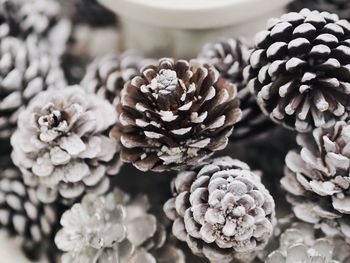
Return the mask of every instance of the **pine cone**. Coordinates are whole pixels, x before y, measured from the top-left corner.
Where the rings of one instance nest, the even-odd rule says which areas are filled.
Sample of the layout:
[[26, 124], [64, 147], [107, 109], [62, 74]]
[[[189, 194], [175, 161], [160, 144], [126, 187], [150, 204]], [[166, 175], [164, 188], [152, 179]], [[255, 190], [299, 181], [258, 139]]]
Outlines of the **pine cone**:
[[329, 235], [339, 234], [343, 235], [350, 241], [350, 209], [349, 205], [350, 199], [348, 195], [350, 188], [350, 179], [349, 175], [350, 163], [350, 152], [348, 151], [350, 143], [350, 126], [344, 122], [339, 122], [332, 128], [326, 129], [318, 128], [314, 130], [312, 134], [298, 134], [297, 141], [302, 148], [300, 152], [290, 151], [286, 157], [286, 164], [285, 175], [281, 181], [282, 186], [286, 189], [289, 195], [287, 200], [293, 205], [293, 210], [298, 219], [314, 224]]
[[314, 10], [325, 11], [330, 13], [334, 13], [338, 14], [340, 18], [350, 20], [350, 2], [347, 0], [294, 0], [289, 6], [289, 10], [292, 11], [299, 11], [304, 8], [309, 8], [307, 9]]
[[46, 202], [52, 202], [58, 199], [63, 203], [70, 203], [87, 192], [98, 194], [105, 193], [109, 187], [109, 178], [105, 175], [115, 175], [119, 170], [119, 161], [116, 155], [118, 150], [116, 141], [108, 135], [109, 128], [116, 123], [117, 117], [114, 108], [106, 101], [92, 94], [87, 94], [81, 87], [73, 86], [58, 91], [54, 90], [45, 91], [36, 96], [25, 110], [20, 113], [18, 120], [18, 129], [11, 138], [11, 143], [13, 147], [12, 159], [21, 170], [27, 184], [36, 187], [39, 200]]
[[130, 80], [138, 74], [143, 60], [142, 56], [131, 51], [125, 52], [121, 56], [114, 55], [107, 55], [101, 58], [96, 59], [88, 68], [84, 78], [81, 83], [81, 86], [88, 90], [91, 93], [95, 93], [103, 98], [116, 105], [119, 103], [120, 93], [126, 82]]
[[349, 262], [350, 258], [350, 247], [342, 239], [332, 239], [328, 237], [315, 238], [315, 234], [312, 226], [307, 224], [298, 223], [284, 231], [280, 237], [280, 247], [276, 250], [269, 254], [265, 263], [307, 262], [330, 263], [341, 263]]
[[115, 130], [115, 136], [120, 139], [122, 145], [121, 158], [126, 162], [130, 162], [139, 169], [143, 171], [162, 171], [170, 169], [179, 169], [188, 165], [193, 165], [208, 157], [214, 152], [225, 148], [234, 125], [240, 119], [241, 113], [238, 100], [236, 100], [236, 87], [223, 79], [218, 78], [218, 72], [211, 65], [201, 64], [194, 60], [189, 62], [182, 60], [175, 61], [164, 57], [159, 62], [158, 66], [149, 65], [142, 69], [142, 74], [126, 84], [121, 94], [121, 103], [118, 110], [120, 115], [120, 123]]
[[247, 65], [250, 53], [248, 44], [243, 40], [232, 38], [227, 38], [217, 42], [208, 44], [204, 46], [202, 51], [199, 56], [199, 58], [215, 66], [215, 67], [219, 72], [222, 77], [237, 85], [238, 92], [237, 96], [240, 101], [240, 107], [242, 111], [242, 119], [235, 125], [235, 129], [231, 136], [232, 139], [239, 139], [251, 136], [265, 131], [271, 127], [273, 123], [262, 113], [259, 106], [257, 105], [256, 100], [247, 87], [247, 82], [243, 76], [243, 70]]
[[[55, 242], [58, 248], [65, 252], [62, 256], [62, 263], [75, 263], [90, 262], [92, 258], [98, 263], [118, 262], [123, 263], [151, 263], [158, 262], [150, 248], [145, 246], [151, 238], [155, 236], [158, 230], [156, 217], [148, 213], [149, 207], [149, 203], [147, 197], [142, 197], [130, 203], [127, 202], [128, 197], [121, 195], [120, 190], [116, 190], [108, 195], [97, 198], [88, 195], [83, 198], [82, 202], [74, 205], [71, 209], [64, 213], [61, 219], [62, 228], [56, 235]], [[177, 253], [167, 247], [167, 262], [184, 263], [184, 261], [176, 260], [181, 252]], [[161, 247], [164, 243], [165, 239], [163, 237]]]
[[240, 257], [242, 253], [248, 253], [264, 248], [272, 234], [275, 221], [274, 200], [261, 182], [259, 177], [253, 173], [245, 163], [226, 157], [210, 160], [203, 164], [190, 170], [179, 173], [174, 182], [176, 196], [165, 203], [164, 210], [169, 219], [174, 220], [173, 233], [179, 240], [186, 241], [193, 253], [204, 256], [216, 262], [230, 262], [233, 258]]
[[27, 38], [29, 35], [33, 35], [41, 41], [46, 41], [50, 44], [51, 52], [55, 52], [61, 56], [65, 50], [66, 44], [70, 35], [71, 27], [69, 21], [63, 18], [62, 17], [62, 12], [59, 2], [52, 0], [3, 0], [1, 3], [2, 11], [0, 11], [0, 21], [6, 25], [0, 25], [8, 28], [8, 35], [23, 39]]
[[256, 95], [259, 104], [263, 111], [274, 121], [301, 132], [305, 132], [317, 127], [332, 127], [336, 121], [346, 118], [349, 114], [350, 95], [350, 72], [347, 65], [350, 60], [350, 23], [344, 20], [339, 20], [337, 15], [304, 9], [299, 13], [284, 14], [281, 18], [270, 20], [267, 30], [256, 35], [256, 46], [250, 57], [250, 64], [245, 71], [246, 77], [251, 80], [248, 85]]
[[0, 228], [4, 228], [10, 234], [21, 238], [22, 244], [25, 249], [31, 249], [31, 251], [25, 251], [33, 256], [39, 256], [40, 252], [47, 246], [47, 242], [52, 236], [54, 229], [58, 223], [57, 209], [56, 205], [52, 205], [44, 204], [37, 199], [34, 189], [24, 185], [22, 177], [18, 170], [12, 169], [8, 169], [0, 171]]
[[77, 22], [81, 22], [86, 23], [92, 26], [103, 26], [114, 25], [116, 22], [116, 16], [115, 14], [99, 4], [96, 0], [73, 0], [76, 8], [77, 17], [75, 18]]
[[44, 90], [51, 89], [58, 89], [65, 86], [65, 82], [64, 75], [60, 67], [59, 59], [49, 52], [49, 46], [42, 42], [38, 42], [35, 37], [28, 37], [24, 42], [18, 39], [11, 37], [5, 37], [0, 40], [0, 59], [1, 63], [0, 78], [0, 139], [7, 139], [12, 133], [16, 125], [18, 115], [34, 96]]

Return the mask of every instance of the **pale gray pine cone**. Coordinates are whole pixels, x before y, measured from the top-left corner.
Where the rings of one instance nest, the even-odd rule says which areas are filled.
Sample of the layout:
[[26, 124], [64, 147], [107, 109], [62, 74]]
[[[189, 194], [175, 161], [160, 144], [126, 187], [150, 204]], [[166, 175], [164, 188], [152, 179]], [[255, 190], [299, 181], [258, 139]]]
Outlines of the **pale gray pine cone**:
[[247, 164], [229, 157], [222, 157], [207, 161], [191, 170], [180, 172], [174, 181], [175, 196], [165, 203], [164, 210], [168, 218], [174, 221], [172, 231], [179, 240], [186, 241], [193, 253], [205, 257], [214, 262], [230, 262], [234, 259], [244, 258], [247, 254], [263, 249], [272, 235], [274, 226], [276, 222], [275, 215], [275, 203], [268, 191], [260, 181], [260, 177], [251, 171]]
[[2, 10], [1, 12], [4, 18], [3, 23], [9, 25], [9, 30], [8, 34], [17, 38], [24, 39], [31, 35], [33, 35], [41, 41], [48, 42], [52, 51], [50, 52], [62, 55], [65, 50], [67, 42], [71, 32], [71, 25], [69, 21], [63, 17], [63, 13], [59, 2], [54, 0], [2, 0], [0, 4]]
[[273, 123], [262, 113], [260, 108], [257, 104], [255, 97], [250, 92], [247, 86], [247, 81], [243, 75], [243, 69], [247, 66], [251, 50], [249, 45], [246, 40], [234, 38], [226, 38], [215, 42], [206, 44], [199, 55], [198, 58], [212, 64], [219, 71], [220, 75], [234, 84], [237, 85], [238, 94], [237, 96], [240, 101], [240, 107], [242, 111], [242, 118], [235, 126], [235, 128], [231, 136], [232, 139], [240, 139], [255, 135], [264, 132], [273, 126]]
[[310, 263], [350, 263], [350, 246], [340, 238], [335, 238], [323, 237], [317, 238], [312, 225], [301, 223], [296, 223], [281, 234], [279, 248], [270, 253], [264, 263], [291, 263], [295, 262]]
[[60, 66], [60, 62], [59, 58], [50, 52], [50, 47], [43, 42], [38, 41], [36, 37], [32, 36], [23, 41], [13, 37], [8, 36], [6, 37], [0, 37], [0, 139], [8, 139], [11, 135], [16, 126], [18, 115], [34, 96], [43, 90], [52, 89], [59, 89], [65, 87], [65, 78], [62, 70]]
[[19, 237], [23, 247], [28, 254], [34, 257], [39, 255], [44, 252], [45, 248], [48, 248], [47, 244], [53, 236], [54, 231], [59, 221], [57, 204], [45, 204], [39, 201], [33, 188], [29, 187], [24, 184], [22, 176], [19, 171], [13, 168], [9, 168], [0, 171], [0, 229], [4, 229], [6, 231], [12, 236]]
[[316, 10], [329, 12], [338, 14], [340, 18], [350, 20], [350, 2], [347, 0], [294, 0], [288, 7], [290, 11], [299, 11], [304, 8], [308, 8], [311, 10]]
[[72, 202], [87, 192], [98, 194], [104, 193], [109, 189], [110, 181], [109, 175], [114, 175], [118, 173], [120, 165], [117, 141], [109, 135], [109, 130], [118, 120], [114, 107], [107, 101], [86, 92], [80, 86], [73, 86], [58, 90], [49, 90], [41, 93], [33, 99], [27, 108], [20, 113], [18, 120], [18, 128], [12, 136], [11, 141], [13, 148], [12, 159], [22, 172], [26, 183], [37, 189], [38, 198], [44, 202], [51, 202], [58, 201], [64, 203]]
[[343, 122], [337, 122], [334, 127], [327, 129], [317, 128], [310, 134], [298, 134], [297, 141], [301, 147], [301, 151], [290, 151], [287, 155], [285, 161], [286, 162], [285, 175], [281, 180], [281, 184], [288, 193], [288, 200], [291, 204], [296, 217], [303, 221], [314, 224], [317, 227], [322, 229], [329, 236], [340, 235], [344, 236], [350, 244], [350, 197], [349, 193], [350, 187], [350, 179], [349, 175], [350, 165], [350, 125]]
[[[93, 261], [97, 263], [141, 263], [160, 263], [164, 262], [173, 263], [184, 263], [184, 257], [181, 251], [173, 247], [168, 245], [162, 250], [166, 237], [166, 233], [163, 229], [159, 230], [159, 225], [155, 216], [148, 212], [150, 205], [146, 196], [141, 196], [135, 200], [131, 201], [129, 197], [116, 188], [114, 191], [104, 196], [96, 197], [90, 195], [86, 195], [81, 202], [76, 204], [69, 210], [64, 213], [61, 219], [62, 229], [58, 231], [55, 240], [57, 247], [64, 252], [61, 258], [63, 263], [84, 263]], [[149, 240], [153, 238], [161, 233], [162, 238], [156, 237], [157, 240], [161, 240], [156, 247], [149, 245]], [[158, 261], [154, 253], [156, 250], [161, 256], [167, 261]]]
[[177, 169], [198, 163], [207, 158], [214, 152], [225, 148], [228, 142], [228, 137], [232, 134], [233, 125], [240, 120], [241, 111], [238, 107], [240, 102], [236, 99], [236, 87], [222, 78], [214, 67], [208, 64], [202, 64], [195, 60], [188, 62], [184, 60], [175, 60], [168, 58], [159, 59], [159, 64], [146, 66], [141, 71], [141, 75], [135, 77], [126, 84], [121, 94], [121, 102], [117, 108], [120, 115], [120, 122], [114, 131], [115, 136], [120, 140], [122, 146], [121, 153], [122, 161], [131, 162], [134, 166], [143, 171], [162, 171], [172, 169]]
[[258, 103], [262, 109], [273, 121], [300, 132], [307, 132], [316, 127], [332, 127], [336, 121], [344, 119], [349, 115], [350, 97], [350, 69], [348, 65], [350, 61], [350, 23], [345, 20], [339, 20], [337, 15], [325, 12], [311, 11], [305, 8], [299, 13], [289, 13], [277, 18], [272, 19], [268, 22], [267, 29], [257, 34], [255, 40], [255, 48], [250, 57], [250, 64], [245, 70], [245, 76], [250, 80], [248, 85], [252, 92], [256, 94]]
[[88, 66], [86, 74], [81, 82], [81, 86], [85, 88], [88, 92], [96, 94], [106, 99], [114, 105], [118, 104], [120, 100], [120, 93], [126, 82], [130, 80], [134, 77], [139, 74], [140, 69], [142, 66], [143, 57], [135, 52], [131, 51], [126, 51], [120, 55], [112, 54], [106, 55], [100, 58], [98, 58]]

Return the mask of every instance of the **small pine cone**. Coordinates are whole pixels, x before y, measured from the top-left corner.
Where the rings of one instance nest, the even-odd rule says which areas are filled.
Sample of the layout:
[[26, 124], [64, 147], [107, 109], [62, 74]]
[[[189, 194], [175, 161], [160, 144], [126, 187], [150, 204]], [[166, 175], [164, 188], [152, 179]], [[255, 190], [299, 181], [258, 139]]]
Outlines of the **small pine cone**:
[[285, 175], [281, 181], [282, 186], [286, 189], [289, 195], [288, 200], [292, 205], [296, 217], [306, 222], [314, 224], [329, 235], [340, 234], [346, 237], [350, 241], [350, 208], [349, 204], [350, 200], [350, 195], [348, 196], [350, 188], [350, 178], [349, 174], [350, 166], [350, 151], [348, 151], [350, 144], [350, 125], [343, 122], [337, 122], [334, 127], [327, 129], [318, 128], [314, 130], [312, 134], [298, 134], [297, 141], [301, 148], [300, 152], [294, 151], [290, 151], [287, 155], [285, 160], [286, 164]]
[[265, 262], [266, 263], [308, 262], [327, 263], [342, 263], [349, 262], [350, 258], [350, 246], [344, 242], [344, 240], [337, 238], [335, 239], [327, 237], [315, 238], [316, 233], [311, 225], [303, 223], [296, 223], [281, 234], [280, 239], [280, 245], [278, 249], [270, 253]]
[[273, 123], [262, 113], [260, 107], [257, 105], [256, 100], [247, 87], [247, 82], [243, 76], [243, 70], [247, 65], [250, 53], [249, 46], [244, 40], [233, 38], [227, 38], [217, 42], [208, 44], [204, 46], [202, 51], [199, 56], [199, 58], [213, 65], [219, 72], [222, 77], [237, 85], [238, 92], [237, 96], [240, 101], [240, 107], [242, 111], [242, 119], [237, 123], [231, 136], [232, 139], [242, 139], [265, 131], [271, 127]]
[[[98, 263], [153, 263], [158, 261], [150, 247], [144, 246], [144, 244], [149, 244], [149, 240], [156, 236], [159, 231], [156, 217], [148, 212], [150, 206], [147, 197], [143, 196], [131, 202], [129, 197], [115, 189], [115, 191], [106, 195], [98, 198], [88, 195], [84, 197], [81, 203], [77, 203], [69, 210], [64, 213], [61, 219], [62, 230], [59, 230], [55, 238], [55, 242], [58, 248], [65, 252], [62, 256], [62, 263], [71, 263], [90, 262], [92, 258]], [[176, 263], [184, 263], [181, 259], [181, 254], [168, 246], [163, 250], [161, 255], [166, 256], [167, 262]], [[165, 238], [162, 238], [162, 242], [161, 246], [164, 245]], [[162, 231], [164, 236], [166, 231]]]
[[92, 26], [96, 26], [99, 27], [113, 25], [116, 23], [116, 15], [112, 12], [99, 4], [96, 0], [73, 0], [76, 10], [76, 16], [74, 19], [78, 22], [82, 23], [80, 22], [86, 23]]
[[127, 51], [120, 55], [107, 55], [101, 58], [96, 59], [88, 68], [84, 78], [81, 83], [81, 86], [85, 88], [88, 92], [96, 94], [107, 100], [114, 105], [118, 104], [120, 100], [120, 93], [126, 82], [130, 80], [138, 74], [143, 60], [142, 56], [131, 51]]
[[297, 12], [304, 8], [309, 8], [307, 9], [314, 10], [325, 11], [330, 13], [334, 13], [338, 14], [340, 18], [350, 20], [350, 2], [347, 0], [294, 0], [289, 6], [289, 10], [292, 11], [297, 11]]
[[52, 236], [59, 219], [57, 215], [58, 210], [55, 204], [48, 205], [41, 202], [36, 198], [35, 190], [30, 187], [24, 185], [22, 176], [18, 170], [12, 169], [8, 169], [0, 171], [0, 227], [6, 230], [12, 236], [20, 237], [23, 247], [27, 249], [31, 247], [32, 251], [25, 251], [34, 256], [33, 253], [38, 256], [47, 245], [46, 243]]
[[21, 170], [27, 184], [36, 187], [39, 200], [46, 202], [53, 202], [57, 200], [63, 203], [70, 203], [80, 197], [86, 192], [97, 194], [105, 193], [108, 189], [110, 184], [108, 175], [115, 175], [119, 170], [119, 159], [117, 155], [117, 141], [108, 135], [110, 127], [116, 123], [117, 117], [114, 107], [106, 101], [93, 94], [88, 94], [77, 85], [59, 90], [50, 90], [43, 92], [36, 96], [25, 110], [20, 113], [18, 120], [18, 128], [11, 138], [11, 143], [13, 147], [12, 159]]
[[198, 255], [203, 255], [214, 262], [229, 262], [234, 258], [241, 258], [243, 253], [250, 253], [254, 251], [263, 249], [272, 235], [275, 222], [274, 200], [261, 182], [259, 177], [251, 171], [246, 164], [238, 160], [234, 160], [229, 157], [223, 157], [210, 160], [204, 164], [187, 171], [179, 173], [174, 182], [176, 196], [165, 203], [164, 210], [168, 218], [174, 221], [173, 228], [173, 233], [179, 240], [186, 241], [193, 252]]
[[316, 127], [332, 127], [336, 121], [344, 119], [349, 115], [350, 97], [350, 70], [348, 66], [350, 59], [350, 23], [345, 20], [339, 20], [338, 15], [304, 9], [299, 13], [284, 14], [281, 18], [269, 20], [267, 30], [257, 33], [256, 40], [256, 45], [250, 57], [250, 64], [245, 71], [246, 77], [250, 80], [248, 85], [257, 97], [258, 103], [266, 114], [274, 121], [301, 132], [306, 132]]
[[0, 12], [0, 17], [4, 16], [3, 22], [9, 29], [8, 34], [17, 38], [26, 39], [29, 35], [33, 35], [41, 41], [46, 41], [50, 44], [51, 52], [57, 52], [57, 54], [62, 55], [65, 49], [66, 44], [70, 35], [71, 29], [70, 22], [63, 18], [60, 4], [54, 0], [3, 0], [1, 3], [2, 12]]
[[127, 83], [121, 93], [121, 102], [118, 108], [120, 116], [120, 122], [114, 131], [116, 138], [120, 139], [122, 147], [121, 154], [122, 161], [130, 162], [141, 171], [162, 171], [172, 169], [179, 169], [188, 165], [193, 165], [207, 158], [214, 152], [225, 148], [234, 125], [241, 118], [241, 111], [238, 107], [240, 102], [236, 99], [236, 89], [234, 85], [219, 77], [219, 74], [214, 67], [207, 64], [202, 64], [194, 60], [189, 62], [182, 60], [175, 61], [168, 58], [159, 59], [159, 66], [150, 65], [143, 68], [140, 76], [137, 76]]
[[35, 95], [44, 90], [51, 89], [59, 89], [65, 86], [65, 80], [63, 72], [60, 66], [60, 60], [49, 52], [49, 46], [42, 42], [38, 42], [35, 37], [29, 37], [24, 41], [11, 37], [5, 37], [0, 40], [0, 59], [1, 63], [0, 78], [0, 139], [8, 139], [12, 133], [16, 126], [18, 115]]

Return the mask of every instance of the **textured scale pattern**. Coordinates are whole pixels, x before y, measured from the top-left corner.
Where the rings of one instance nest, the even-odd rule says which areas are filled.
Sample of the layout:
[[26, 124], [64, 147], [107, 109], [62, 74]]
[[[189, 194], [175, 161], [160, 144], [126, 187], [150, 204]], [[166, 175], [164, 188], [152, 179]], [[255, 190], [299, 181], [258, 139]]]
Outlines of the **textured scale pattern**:
[[46, 246], [44, 241], [48, 241], [52, 236], [59, 219], [57, 214], [58, 210], [56, 205], [50, 205], [40, 202], [36, 196], [35, 190], [29, 187], [24, 184], [22, 176], [18, 170], [9, 168], [5, 170], [0, 171], [0, 228], [5, 229], [12, 235], [16, 237], [20, 237], [23, 243], [23, 248], [34, 250], [26, 252], [37, 252]]
[[0, 138], [5, 140], [9, 138], [16, 126], [17, 119], [18, 115], [34, 96], [43, 90], [52, 89], [59, 89], [64, 87], [66, 83], [63, 72], [60, 66], [60, 61], [58, 57], [50, 53], [49, 46], [42, 42], [38, 42], [35, 37], [29, 37], [23, 41], [19, 39], [11, 37], [0, 38]]
[[106, 99], [114, 105], [118, 104], [120, 100], [120, 93], [126, 82], [130, 80], [138, 74], [144, 59], [142, 56], [131, 51], [127, 51], [119, 56], [113, 54], [98, 58], [89, 66], [85, 75], [80, 85], [85, 88], [88, 92], [96, 94]]
[[[164, 227], [158, 223], [156, 217], [148, 212], [150, 205], [146, 196], [140, 196], [130, 202], [130, 197], [126, 195], [116, 188], [114, 191], [106, 195], [97, 198], [93, 196], [88, 195], [84, 197], [81, 203], [77, 203], [63, 214], [61, 221], [62, 229], [58, 231], [55, 240], [57, 247], [64, 252], [61, 258], [62, 263], [83, 263], [90, 262], [92, 258], [97, 263], [166, 263], [185, 263], [182, 252], [174, 247], [165, 243], [166, 239], [166, 235]], [[150, 240], [154, 240], [157, 242], [150, 246]], [[165, 261], [158, 261], [158, 257], [167, 259]]]
[[350, 197], [349, 193], [350, 187], [350, 126], [344, 122], [337, 122], [334, 127], [327, 129], [317, 128], [310, 134], [298, 134], [297, 141], [301, 148], [301, 151], [291, 151], [287, 154], [285, 162], [286, 162], [285, 175], [281, 181], [282, 186], [286, 189], [289, 195], [288, 200], [292, 205], [293, 211], [298, 218], [303, 221], [314, 224], [322, 229], [326, 234], [331, 235], [340, 234], [350, 241]]
[[49, 90], [41, 93], [33, 99], [27, 108], [20, 113], [18, 120], [18, 128], [11, 138], [11, 143], [13, 147], [12, 159], [22, 172], [24, 177], [25, 183], [35, 188], [39, 199], [45, 202], [55, 202], [70, 203], [80, 197], [87, 192], [95, 194], [105, 193], [109, 188], [110, 183], [108, 175], [114, 175], [118, 173], [120, 165], [118, 154], [118, 148], [116, 140], [109, 135], [109, 130], [118, 120], [114, 107], [106, 101], [93, 94], [89, 94], [77, 85], [59, 90]]
[[345, 20], [339, 20], [337, 15], [324, 12], [312, 11], [304, 9], [298, 13], [288, 13], [279, 18], [271, 19], [268, 23], [267, 30], [261, 32], [256, 35], [255, 48], [250, 57], [250, 64], [245, 71], [245, 76], [250, 80], [248, 86], [257, 97], [258, 102], [263, 111], [274, 121], [301, 132], [306, 132], [316, 127], [332, 127], [336, 121], [346, 118], [349, 114], [350, 99], [350, 23]]
[[113, 133], [120, 141], [122, 146], [121, 157], [123, 161], [130, 162], [139, 169], [143, 171], [162, 171], [172, 169], [179, 169], [187, 165], [193, 165], [208, 157], [214, 152], [225, 148], [228, 142], [228, 138], [232, 132], [233, 125], [240, 120], [241, 111], [238, 107], [240, 102], [236, 99], [236, 87], [225, 80], [219, 77], [219, 73], [212, 66], [194, 61], [188, 62], [184, 60], [175, 61], [171, 59], [165, 58], [160, 60], [157, 66], [153, 65], [145, 66], [142, 70], [141, 75], [137, 76], [127, 83], [121, 93], [121, 102], [118, 108], [120, 116], [120, 122]]
[[247, 66], [250, 54], [250, 47], [246, 40], [233, 38], [227, 38], [216, 42], [210, 43], [205, 45], [198, 57], [211, 64], [217, 69], [222, 77], [228, 80], [237, 86], [238, 93], [237, 96], [240, 101], [240, 107], [242, 111], [242, 118], [235, 126], [234, 131], [231, 136], [232, 139], [241, 139], [261, 133], [269, 129], [273, 124], [261, 111], [260, 107], [257, 105], [256, 100], [247, 87], [247, 82], [243, 75], [243, 69]]
[[193, 253], [203, 256], [214, 262], [230, 262], [235, 258], [241, 258], [243, 253], [247, 253], [263, 249], [272, 235], [275, 222], [275, 205], [272, 197], [261, 182], [259, 177], [251, 171], [249, 167], [243, 162], [226, 157], [222, 157], [210, 160], [199, 166], [179, 173], [173, 183], [175, 197], [167, 201], [164, 206], [164, 210], [168, 218], [174, 221], [172, 231], [179, 240], [186, 241]]
[[350, 2], [347, 0], [294, 0], [289, 6], [289, 10], [292, 11], [299, 11], [304, 8], [307, 8], [311, 10], [315, 10], [326, 11], [326, 12], [338, 14], [340, 18], [350, 20]]

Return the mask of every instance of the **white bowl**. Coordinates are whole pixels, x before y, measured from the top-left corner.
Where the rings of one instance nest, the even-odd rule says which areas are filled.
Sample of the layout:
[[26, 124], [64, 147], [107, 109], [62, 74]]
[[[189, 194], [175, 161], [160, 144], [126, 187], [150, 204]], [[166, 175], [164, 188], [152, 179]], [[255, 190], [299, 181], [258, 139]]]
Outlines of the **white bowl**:
[[97, 0], [103, 5], [115, 12], [119, 16], [122, 45], [125, 48], [130, 48], [139, 50], [147, 55], [158, 56], [170, 56], [188, 58], [196, 56], [198, 52], [204, 43], [215, 40], [221, 37], [230, 36], [240, 36], [251, 37], [258, 31], [264, 28], [266, 22], [270, 17], [279, 16], [285, 12], [284, 8], [292, 0]]

